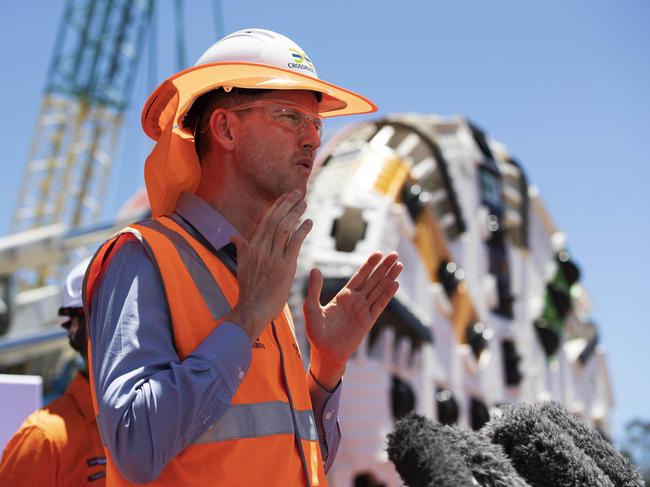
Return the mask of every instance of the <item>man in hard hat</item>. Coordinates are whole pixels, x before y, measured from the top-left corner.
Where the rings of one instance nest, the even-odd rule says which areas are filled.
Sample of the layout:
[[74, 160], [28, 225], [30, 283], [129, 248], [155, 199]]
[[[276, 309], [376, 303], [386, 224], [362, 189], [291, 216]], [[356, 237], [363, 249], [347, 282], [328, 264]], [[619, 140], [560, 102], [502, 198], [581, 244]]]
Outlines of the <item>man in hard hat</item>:
[[61, 292], [61, 305], [59, 312], [63, 327], [67, 330], [70, 346], [82, 355], [84, 365], [71, 382], [63, 396], [30, 415], [5, 447], [0, 465], [0, 486], [59, 486], [82, 485], [104, 486], [105, 482], [105, 455], [100, 438], [92, 403], [87, 366], [87, 333], [81, 296], [83, 278], [90, 259], [86, 259], [75, 266], [67, 276]]
[[310, 59], [298, 45], [284, 36], [267, 30], [251, 29], [233, 33], [211, 46], [193, 67], [174, 75], [157, 88], [146, 103], [142, 116], [144, 131], [157, 142], [145, 165], [145, 177], [153, 218], [124, 229], [101, 247], [88, 270], [84, 299], [90, 319], [91, 373], [102, 435], [107, 449], [108, 485], [151, 482], [157, 485], [326, 485], [325, 472], [332, 462], [340, 439], [338, 420], [339, 385], [346, 363], [396, 291], [401, 265], [396, 254], [373, 253], [336, 297], [323, 308], [318, 301], [323, 279], [318, 269], [311, 272], [304, 309], [311, 350], [310, 370], [305, 373], [286, 301], [293, 281], [300, 247], [311, 226], [310, 220], [298, 223], [307, 206], [303, 199], [321, 134], [322, 117], [372, 112], [375, 105], [360, 96], [319, 79]]

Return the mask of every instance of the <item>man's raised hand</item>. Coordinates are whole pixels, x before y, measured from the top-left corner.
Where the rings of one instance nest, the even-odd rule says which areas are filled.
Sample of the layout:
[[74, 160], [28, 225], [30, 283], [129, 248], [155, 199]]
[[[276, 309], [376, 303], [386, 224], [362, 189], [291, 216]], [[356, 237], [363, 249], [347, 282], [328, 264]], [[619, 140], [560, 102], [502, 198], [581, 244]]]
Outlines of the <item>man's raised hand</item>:
[[391, 252], [383, 260], [380, 251], [372, 254], [336, 296], [325, 306], [320, 305], [319, 299], [323, 283], [322, 273], [314, 268], [310, 275], [307, 296], [303, 307], [311, 349], [311, 357], [310, 370], [321, 386], [330, 391], [335, 387], [343, 373], [347, 362], [395, 294], [399, 286], [396, 280], [403, 268], [397, 253]]
[[249, 241], [240, 235], [233, 235], [232, 240], [236, 247], [238, 264], [237, 269], [239, 285], [239, 301], [233, 310], [224, 318], [242, 327], [252, 342], [256, 340], [268, 322], [276, 318], [281, 312], [287, 301], [291, 286], [295, 276], [298, 255], [303, 241], [312, 227], [312, 220], [306, 220], [298, 227], [298, 222], [306, 207], [302, 193], [297, 190], [279, 197], [265, 215]]

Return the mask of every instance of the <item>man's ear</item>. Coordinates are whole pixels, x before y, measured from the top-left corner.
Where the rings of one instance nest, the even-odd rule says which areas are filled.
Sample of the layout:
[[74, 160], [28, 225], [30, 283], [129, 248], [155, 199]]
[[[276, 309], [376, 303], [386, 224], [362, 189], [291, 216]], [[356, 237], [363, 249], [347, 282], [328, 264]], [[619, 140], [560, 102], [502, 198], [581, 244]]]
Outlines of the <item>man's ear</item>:
[[209, 129], [214, 141], [226, 151], [234, 150], [236, 134], [236, 128], [237, 118], [232, 116], [232, 114], [226, 110], [222, 109], [216, 109], [211, 115], [209, 123]]

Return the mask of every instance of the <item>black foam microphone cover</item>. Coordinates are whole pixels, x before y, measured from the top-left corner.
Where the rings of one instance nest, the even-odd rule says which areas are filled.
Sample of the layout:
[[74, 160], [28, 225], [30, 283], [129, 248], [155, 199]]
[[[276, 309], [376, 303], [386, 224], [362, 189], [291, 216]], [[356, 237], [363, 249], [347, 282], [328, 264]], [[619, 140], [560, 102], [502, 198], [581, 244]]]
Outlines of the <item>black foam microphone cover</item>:
[[562, 405], [553, 401], [540, 404], [541, 413], [561, 428], [573, 440], [574, 444], [592, 458], [595, 463], [612, 481], [616, 487], [644, 487], [644, 482], [636, 468], [619, 452], [595, 430], [579, 419], [570, 414]]
[[474, 486], [478, 485], [471, 472], [455, 445], [449, 441], [448, 436], [439, 434], [432, 426], [432, 422], [424, 417], [411, 413], [398, 421], [394, 431], [388, 435], [388, 455], [407, 486], [412, 487], [445, 487]]
[[528, 483], [520, 476], [513, 466], [500, 445], [492, 443], [488, 437], [478, 432], [465, 428], [444, 426], [434, 423], [433, 428], [436, 433], [447, 437], [450, 444], [455, 446], [479, 484], [484, 487], [531, 487]]
[[436, 425], [435, 429], [449, 438], [449, 441], [457, 445], [458, 450], [478, 483], [484, 487], [530, 487], [530, 484], [523, 479], [515, 469], [501, 446], [490, 442], [489, 438], [475, 431], [465, 428]]
[[462, 486], [479, 485], [483, 487], [530, 487], [528, 483], [518, 474], [499, 445], [492, 444], [488, 438], [469, 429], [445, 425], [411, 413], [396, 424], [395, 432], [390, 435], [388, 449], [389, 457], [408, 486]]
[[574, 487], [579, 486], [602, 487], [613, 487], [614, 483], [609, 478], [598, 466], [591, 457], [577, 447], [569, 435], [559, 426], [542, 413], [539, 406], [522, 403], [504, 406], [502, 415], [493, 417], [481, 430], [494, 443], [501, 445], [519, 474], [523, 477], [534, 487]]

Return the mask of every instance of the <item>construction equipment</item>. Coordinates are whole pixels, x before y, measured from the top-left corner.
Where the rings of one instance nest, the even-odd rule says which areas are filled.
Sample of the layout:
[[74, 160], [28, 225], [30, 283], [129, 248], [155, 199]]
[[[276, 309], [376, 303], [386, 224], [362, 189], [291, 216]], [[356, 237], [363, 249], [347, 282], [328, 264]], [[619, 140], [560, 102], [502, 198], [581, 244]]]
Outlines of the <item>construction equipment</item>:
[[462, 117], [445, 118], [421, 114], [397, 114], [372, 122], [357, 123], [339, 132], [322, 148], [308, 194], [308, 213], [315, 226], [303, 244], [295, 288], [291, 299], [298, 335], [307, 346], [300, 310], [310, 269], [318, 266], [324, 275], [323, 301], [333, 297], [371, 250], [398, 251], [404, 265], [398, 292], [347, 366], [340, 408], [343, 437], [335, 463], [328, 476], [332, 485], [401, 485], [385, 453], [386, 436], [397, 420], [411, 410], [442, 422], [479, 429], [505, 402], [557, 400], [606, 435], [613, 397], [604, 350], [598, 343], [595, 325], [590, 321], [591, 304], [577, 268], [568, 254], [564, 235], [555, 227], [536, 189], [530, 186], [523, 170], [504, 146]]

